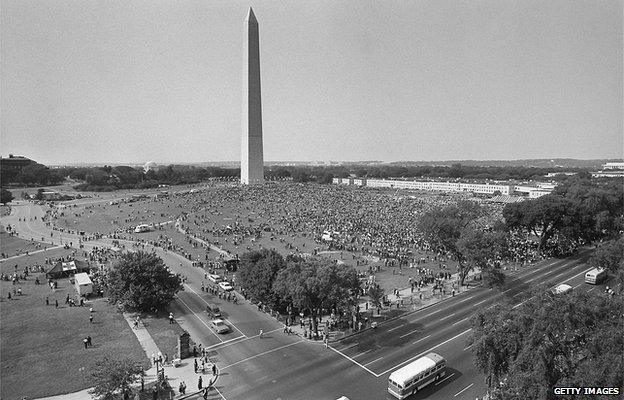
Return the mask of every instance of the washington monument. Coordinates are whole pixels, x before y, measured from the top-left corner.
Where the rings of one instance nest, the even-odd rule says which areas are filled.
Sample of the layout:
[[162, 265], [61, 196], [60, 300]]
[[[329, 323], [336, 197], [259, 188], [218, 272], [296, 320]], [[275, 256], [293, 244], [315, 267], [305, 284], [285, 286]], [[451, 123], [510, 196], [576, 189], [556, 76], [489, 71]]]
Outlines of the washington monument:
[[251, 6], [245, 19], [245, 31], [243, 47], [243, 80], [242, 118], [241, 163], [241, 184], [260, 184], [264, 182], [263, 154], [262, 123], [259, 43], [258, 23], [253, 12]]

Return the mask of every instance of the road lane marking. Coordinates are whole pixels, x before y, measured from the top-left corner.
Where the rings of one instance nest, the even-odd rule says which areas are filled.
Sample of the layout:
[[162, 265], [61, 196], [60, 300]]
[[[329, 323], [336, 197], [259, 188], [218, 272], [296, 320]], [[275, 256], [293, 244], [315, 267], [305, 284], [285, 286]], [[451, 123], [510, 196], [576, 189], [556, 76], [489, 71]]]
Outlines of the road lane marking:
[[238, 336], [238, 337], [230, 339], [214, 345], [209, 346], [205, 346], [203, 347], [207, 350], [211, 350], [214, 349], [218, 347], [220, 348], [223, 347], [228, 347], [226, 346], [222, 346], [224, 345], [231, 342], [243, 339], [246, 338], [243, 336]]
[[[218, 347], [218, 351], [219, 350], [223, 348], [228, 347], [234, 344], [239, 344], [237, 343], [253, 339], [258, 337], [259, 335], [248, 337], [244, 335], [233, 339], [228, 340], [218, 344], [210, 346], [211, 347], [205, 347], [208, 349]], [[271, 331], [263, 332], [263, 336], [264, 335], [283, 329], [281, 328], [277, 328]], [[240, 341], [236, 343], [227, 343], [235, 340], [237, 339]]]
[[472, 344], [468, 346], [463, 349], [463, 351], [465, 351], [471, 348], [472, 346]]
[[379, 375], [376, 374], [365, 366], [345, 354], [334, 348], [330, 346], [329, 349], [341, 355], [353, 363], [359, 366], [377, 378], [382, 375]]
[[402, 362], [383, 372], [379, 374], [371, 373], [377, 377], [379, 377], [412, 361], [423, 356], [424, 355], [449, 342], [471, 331], [473, 329], [471, 328], [464, 331], [445, 341], [440, 343], [421, 353]]
[[405, 325], [402, 325], [404, 324], [400, 325], [391, 329], [387, 330], [387, 332], [390, 332], [397, 329], [401, 328], [401, 327]]
[[474, 306], [479, 305], [491, 299], [489, 298], [487, 298], [475, 304], [476, 305]]
[[457, 313], [453, 313], [449, 315], [438, 320], [438, 322], [449, 318], [455, 315]]
[[592, 288], [588, 290], [587, 293], [588, 293], [594, 290], [596, 288]]
[[270, 353], [289, 347], [304, 342], [303, 340], [299, 340], [299, 341], [282, 346], [251, 356], [220, 368], [221, 371], [233, 366], [250, 360]]
[[431, 335], [432, 334], [428, 335], [412, 343], [413, 344], [415, 344], [421, 341], [426, 339], [427, 338], [431, 336]]
[[384, 356], [381, 357], [362, 365], [366, 366], [382, 359], [383, 357]]
[[354, 355], [353, 358], [358, 357], [367, 353], [373, 350], [371, 349], [369, 349], [361, 353]]
[[446, 380], [450, 378], [456, 374], [453, 373], [449, 375], [448, 375], [443, 379], [435, 383], [435, 387], [436, 386], [440, 384]]
[[457, 302], [457, 303], [461, 303], [466, 301], [476, 296], [473, 296], [475, 295], [471, 296], [462, 300]]
[[452, 324], [453, 326], [458, 324], [462, 322], [471, 318], [471, 316], [464, 318], [463, 319], [456, 322]]
[[454, 397], [456, 397], [474, 385], [474, 383], [472, 383], [454, 395]]
[[217, 386], [212, 386], [213, 389], [220, 395], [223, 400], [227, 400], [224, 396], [216, 387]]
[[399, 337], [402, 338], [403, 338], [419, 331], [418, 329], [416, 330], [414, 330], [405, 334]]
[[177, 300], [178, 300], [192, 313], [197, 317], [199, 321], [207, 327], [211, 333], [217, 337], [217, 339], [223, 342], [223, 339], [222, 339], [212, 330], [208, 324], [201, 319], [199, 315], [192, 310], [183, 300], [178, 297]]
[[342, 349], [344, 351], [345, 351], [354, 347], [358, 345], [359, 343], [358, 344], [357, 342], [349, 346]]

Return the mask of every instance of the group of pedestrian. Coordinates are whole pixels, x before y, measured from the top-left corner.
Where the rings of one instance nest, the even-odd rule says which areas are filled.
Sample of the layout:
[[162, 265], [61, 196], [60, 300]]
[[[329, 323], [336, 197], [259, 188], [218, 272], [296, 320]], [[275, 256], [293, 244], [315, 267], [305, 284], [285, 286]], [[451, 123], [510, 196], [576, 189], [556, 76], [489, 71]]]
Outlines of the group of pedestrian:
[[92, 339], [90, 335], [88, 336], [87, 336], [82, 340], [83, 342], [84, 348], [86, 349], [93, 346], [92, 343]]

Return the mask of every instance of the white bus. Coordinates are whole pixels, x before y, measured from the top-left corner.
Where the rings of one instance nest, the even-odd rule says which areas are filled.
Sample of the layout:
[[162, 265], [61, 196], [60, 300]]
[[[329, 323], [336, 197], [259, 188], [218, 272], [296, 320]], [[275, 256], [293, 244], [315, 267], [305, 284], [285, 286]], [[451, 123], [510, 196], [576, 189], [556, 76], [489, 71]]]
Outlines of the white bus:
[[432, 382], [440, 380], [446, 373], [446, 362], [443, 357], [435, 353], [428, 353], [428, 354], [393, 372], [389, 377], [388, 392], [398, 399], [403, 399], [415, 393]]
[[600, 283], [607, 278], [607, 271], [604, 269], [595, 268], [590, 270], [585, 274], [585, 282], [591, 284], [598, 284]]

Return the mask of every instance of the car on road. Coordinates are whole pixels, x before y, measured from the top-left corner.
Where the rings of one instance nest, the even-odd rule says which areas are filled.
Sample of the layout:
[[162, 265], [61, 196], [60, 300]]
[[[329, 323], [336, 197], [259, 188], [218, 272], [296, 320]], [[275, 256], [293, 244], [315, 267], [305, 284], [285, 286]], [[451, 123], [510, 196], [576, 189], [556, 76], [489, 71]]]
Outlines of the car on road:
[[230, 331], [230, 327], [222, 320], [220, 319], [210, 320], [210, 325], [213, 330], [217, 333], [219, 334], [226, 333]]
[[217, 305], [210, 303], [209, 302], [206, 306], [206, 313], [212, 318], [217, 318], [221, 317], [221, 313], [219, 308]]
[[219, 282], [219, 286], [222, 290], [227, 291], [232, 291], [233, 289], [233, 288], [230, 284], [230, 283], [226, 281], [221, 281], [223, 282]]
[[553, 289], [553, 293], [556, 294], [563, 294], [572, 291], [573, 287], [567, 284], [560, 284]]

